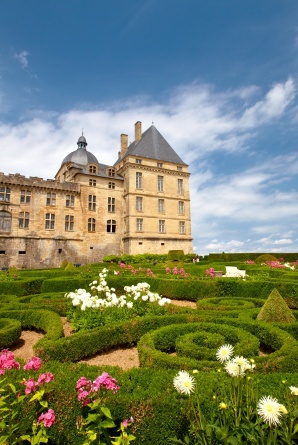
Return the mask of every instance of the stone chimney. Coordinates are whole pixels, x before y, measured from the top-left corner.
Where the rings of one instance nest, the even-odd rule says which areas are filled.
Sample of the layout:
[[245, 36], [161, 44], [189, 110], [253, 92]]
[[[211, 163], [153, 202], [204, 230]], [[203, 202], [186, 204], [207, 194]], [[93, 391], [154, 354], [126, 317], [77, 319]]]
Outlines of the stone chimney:
[[139, 121], [138, 120], [135, 124], [135, 143], [139, 142], [142, 136], [142, 123]]
[[128, 148], [128, 135], [124, 134], [121, 134], [121, 149], [120, 153], [122, 157], [123, 156], [127, 150]]

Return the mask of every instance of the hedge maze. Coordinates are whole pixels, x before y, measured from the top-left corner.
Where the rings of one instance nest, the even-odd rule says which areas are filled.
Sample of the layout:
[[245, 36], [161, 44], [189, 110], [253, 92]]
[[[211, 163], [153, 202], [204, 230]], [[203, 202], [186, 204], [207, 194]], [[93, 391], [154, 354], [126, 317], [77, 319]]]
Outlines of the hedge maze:
[[[81, 374], [97, 375], [98, 369], [77, 363], [83, 358], [119, 347], [137, 346], [141, 368], [125, 372], [120, 369], [112, 370], [123, 387], [123, 396], [119, 395], [111, 402], [116, 418], [125, 418], [129, 413], [135, 417], [134, 434], [138, 435], [138, 445], [164, 444], [174, 431], [183, 431], [186, 425], [180, 414], [183, 403], [172, 391], [172, 377], [177, 370], [199, 370], [201, 382], [208, 382], [206, 398], [220, 377], [216, 373], [219, 366], [216, 356], [217, 348], [227, 343], [233, 345], [235, 354], [255, 361], [257, 371], [271, 389], [277, 392], [278, 382], [285, 376], [297, 385], [296, 374], [298, 370], [298, 322], [287, 323], [258, 321], [257, 316], [273, 289], [277, 289], [296, 318], [298, 306], [298, 272], [261, 279], [244, 280], [219, 278], [205, 279], [200, 272], [197, 277], [195, 266], [190, 265], [188, 279], [174, 279], [157, 270], [155, 278], [123, 277], [110, 276], [108, 282], [118, 292], [126, 286], [145, 280], [150, 284], [153, 291], [171, 299], [196, 301], [196, 309], [169, 305], [166, 315], [138, 317], [124, 322], [114, 323], [64, 337], [61, 316], [66, 317], [67, 301], [63, 294], [81, 287], [86, 289], [98, 273], [100, 268], [85, 276], [76, 271], [67, 273], [62, 270], [38, 271], [20, 271], [16, 280], [0, 280], [0, 348], [11, 348], [20, 337], [22, 329], [42, 330], [45, 334], [34, 346], [35, 355], [39, 356], [47, 368], [55, 371], [57, 378], [55, 382], [56, 388], [48, 397], [58, 410], [66, 409], [72, 411], [67, 419], [61, 412], [61, 423], [53, 427], [52, 444], [82, 444], [81, 440], [75, 432], [74, 424], [78, 409], [74, 391], [70, 389]], [[149, 386], [152, 390], [150, 395], [146, 392]]]

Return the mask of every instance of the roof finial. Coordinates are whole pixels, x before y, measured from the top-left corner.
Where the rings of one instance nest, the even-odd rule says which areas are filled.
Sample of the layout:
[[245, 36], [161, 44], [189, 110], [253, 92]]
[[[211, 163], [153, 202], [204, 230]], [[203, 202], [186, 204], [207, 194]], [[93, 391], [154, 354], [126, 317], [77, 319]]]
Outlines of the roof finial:
[[154, 125], [154, 121], [152, 121], [152, 125]]
[[84, 128], [82, 128], [82, 135], [83, 137], [83, 132]]

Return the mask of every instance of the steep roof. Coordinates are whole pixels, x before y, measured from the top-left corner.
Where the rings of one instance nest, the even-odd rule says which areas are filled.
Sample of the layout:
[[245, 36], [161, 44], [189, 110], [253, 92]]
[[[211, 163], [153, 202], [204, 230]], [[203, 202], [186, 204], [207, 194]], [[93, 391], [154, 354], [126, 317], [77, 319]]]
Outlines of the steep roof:
[[142, 135], [140, 140], [136, 142], [132, 142], [123, 156], [117, 160], [116, 164], [127, 156], [132, 155], [137, 156], [180, 164], [186, 165], [178, 155], [161, 134], [153, 124]]

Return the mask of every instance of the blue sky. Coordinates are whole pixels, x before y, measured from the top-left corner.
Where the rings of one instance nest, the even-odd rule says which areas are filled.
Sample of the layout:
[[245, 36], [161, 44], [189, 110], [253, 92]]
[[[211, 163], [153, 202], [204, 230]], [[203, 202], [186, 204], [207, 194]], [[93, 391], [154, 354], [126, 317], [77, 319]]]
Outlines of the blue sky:
[[201, 254], [212, 252], [298, 252], [298, 129], [298, 106], [297, 93], [298, 71], [298, 0], [110, 0], [106, 2], [95, 0], [25, 0], [4, 0], [1, 5], [0, 26], [0, 142], [1, 152], [0, 171], [53, 179], [65, 155], [74, 150], [83, 127], [89, 148], [102, 163], [113, 164], [116, 160], [120, 145], [120, 133], [127, 133], [131, 142], [134, 136], [134, 122], [141, 120], [145, 131], [152, 122], [186, 163], [191, 173], [192, 225], [194, 251]]

